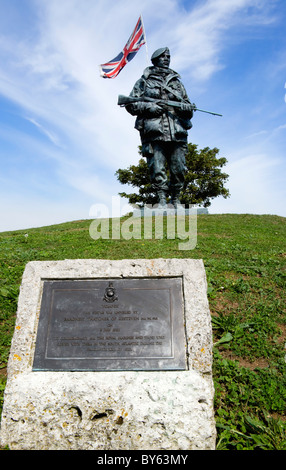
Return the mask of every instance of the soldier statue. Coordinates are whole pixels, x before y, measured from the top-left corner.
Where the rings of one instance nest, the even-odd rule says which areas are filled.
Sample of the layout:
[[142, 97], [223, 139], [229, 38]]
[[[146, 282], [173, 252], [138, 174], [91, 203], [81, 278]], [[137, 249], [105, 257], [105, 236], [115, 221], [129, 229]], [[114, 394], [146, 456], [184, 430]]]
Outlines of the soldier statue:
[[[171, 194], [171, 204], [176, 207], [180, 202], [179, 195], [183, 188], [186, 168], [185, 157], [187, 150], [187, 144], [188, 130], [192, 128], [191, 119], [196, 106], [190, 102], [178, 73], [169, 68], [170, 62], [170, 50], [166, 47], [155, 51], [151, 58], [153, 66], [147, 67], [144, 71], [142, 76], [136, 83], [129, 97], [128, 103], [124, 103], [128, 112], [132, 115], [137, 116], [135, 127], [140, 133], [142, 145], [142, 155], [146, 157], [153, 188], [158, 198], [159, 206], [165, 206], [167, 194]], [[166, 162], [169, 170], [170, 180], [168, 183]]]

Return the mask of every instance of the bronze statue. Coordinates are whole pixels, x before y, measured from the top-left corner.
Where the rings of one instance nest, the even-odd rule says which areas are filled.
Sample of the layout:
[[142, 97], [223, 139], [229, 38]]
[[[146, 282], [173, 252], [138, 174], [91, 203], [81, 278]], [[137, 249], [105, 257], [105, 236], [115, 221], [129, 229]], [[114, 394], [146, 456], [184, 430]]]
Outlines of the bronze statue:
[[[196, 108], [190, 101], [178, 73], [169, 68], [170, 62], [170, 50], [166, 47], [155, 51], [151, 58], [153, 66], [145, 68], [142, 76], [136, 83], [129, 97], [119, 96], [118, 104], [125, 106], [129, 113], [137, 116], [135, 127], [140, 133], [142, 145], [142, 155], [146, 157], [152, 184], [155, 192], [158, 196], [159, 206], [165, 206], [167, 194], [171, 193], [171, 203], [176, 207], [180, 203], [179, 196], [184, 184], [185, 166], [185, 156], [187, 149], [188, 130], [192, 128], [191, 119]], [[166, 164], [168, 164], [170, 179], [168, 183]]]

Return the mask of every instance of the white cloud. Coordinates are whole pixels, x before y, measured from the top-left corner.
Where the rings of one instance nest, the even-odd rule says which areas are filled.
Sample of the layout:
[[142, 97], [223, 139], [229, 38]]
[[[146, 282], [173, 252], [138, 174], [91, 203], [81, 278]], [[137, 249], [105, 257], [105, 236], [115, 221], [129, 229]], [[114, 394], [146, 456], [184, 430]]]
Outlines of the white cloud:
[[72, 204], [65, 201], [62, 201], [60, 205], [58, 203], [49, 201], [37, 200], [34, 198], [24, 197], [7, 200], [2, 199], [0, 206], [1, 217], [0, 224], [0, 231], [20, 230], [25, 229], [62, 223], [74, 220], [89, 219], [88, 206], [86, 211], [83, 211], [83, 207], [73, 202]]
[[222, 52], [230, 46], [230, 36], [232, 42], [236, 36], [236, 41], [241, 41], [246, 28], [254, 24], [265, 24], [268, 18], [267, 24], [275, 21], [268, 10], [266, 0], [211, 0], [204, 2], [199, 2], [195, 8], [186, 13], [181, 12], [175, 28], [173, 18], [166, 19], [172, 32], [172, 38], [171, 42], [174, 50], [175, 59], [174, 64], [178, 69], [191, 76], [192, 80], [200, 82], [208, 79], [216, 72], [224, 68], [226, 64], [222, 61]]
[[61, 147], [61, 145], [58, 137], [52, 132], [47, 129], [33, 118], [26, 117], [26, 119], [37, 127], [43, 134], [47, 136], [50, 141], [55, 145]]
[[266, 130], [263, 130], [259, 131], [245, 137], [245, 139], [253, 139], [255, 137], [259, 137], [265, 135], [269, 134], [268, 133], [268, 131]]
[[[231, 197], [227, 200], [220, 198], [212, 203], [210, 210], [211, 213], [221, 212], [236, 213], [250, 213], [265, 214], [269, 213], [276, 214], [285, 215], [285, 203], [286, 189], [277, 189], [277, 172], [281, 172], [281, 179], [280, 183], [282, 183], [283, 173], [283, 161], [279, 158], [273, 158], [268, 154], [264, 153], [258, 154], [247, 154], [246, 148], [245, 151], [234, 157], [234, 161], [226, 166], [224, 170], [229, 175], [229, 179], [225, 186], [230, 190]], [[284, 186], [280, 184], [278, 188]]]
[[284, 124], [279, 126], [272, 132], [280, 132], [278, 131], [285, 130], [286, 128], [286, 124]]

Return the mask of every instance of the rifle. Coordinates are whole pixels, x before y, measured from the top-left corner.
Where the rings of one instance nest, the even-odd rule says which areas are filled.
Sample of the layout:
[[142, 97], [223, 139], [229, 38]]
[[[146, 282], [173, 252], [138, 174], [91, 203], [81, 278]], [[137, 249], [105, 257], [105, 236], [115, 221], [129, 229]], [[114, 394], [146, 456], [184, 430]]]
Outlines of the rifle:
[[[137, 97], [139, 98], [129, 96], [119, 95], [118, 98], [118, 102], [117, 104], [122, 107], [135, 103], [144, 101], [147, 102], [151, 102], [155, 103], [164, 107], [169, 106], [182, 109], [180, 105], [185, 103], [184, 102], [172, 101], [168, 101], [142, 96], [144, 97]], [[212, 112], [200, 109], [193, 105], [191, 105], [193, 111], [197, 111], [210, 114], [213, 115], [222, 117], [222, 115], [217, 113]], [[189, 104], [190, 103], [186, 103], [184, 104]]]

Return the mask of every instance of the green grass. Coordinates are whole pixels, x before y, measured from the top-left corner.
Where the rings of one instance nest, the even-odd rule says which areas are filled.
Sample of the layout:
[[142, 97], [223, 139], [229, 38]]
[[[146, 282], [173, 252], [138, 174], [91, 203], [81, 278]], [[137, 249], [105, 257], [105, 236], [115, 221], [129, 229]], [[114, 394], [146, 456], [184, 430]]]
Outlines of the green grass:
[[26, 263], [32, 260], [52, 260], [86, 258], [109, 259], [140, 258], [198, 258], [204, 260], [208, 282], [208, 295], [213, 324], [214, 340], [214, 358], [213, 373], [215, 385], [215, 410], [218, 436], [217, 448], [222, 450], [265, 449], [286, 449], [286, 370], [285, 357], [286, 327], [285, 304], [286, 227], [285, 218], [276, 216], [236, 215], [198, 215], [198, 240], [196, 248], [190, 251], [179, 251], [178, 240], [164, 238], [160, 240], [92, 240], [89, 235], [90, 221], [80, 221], [29, 230], [0, 233], [0, 408], [2, 404], [6, 378], [6, 367], [14, 325], [20, 283]]

